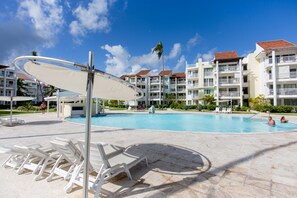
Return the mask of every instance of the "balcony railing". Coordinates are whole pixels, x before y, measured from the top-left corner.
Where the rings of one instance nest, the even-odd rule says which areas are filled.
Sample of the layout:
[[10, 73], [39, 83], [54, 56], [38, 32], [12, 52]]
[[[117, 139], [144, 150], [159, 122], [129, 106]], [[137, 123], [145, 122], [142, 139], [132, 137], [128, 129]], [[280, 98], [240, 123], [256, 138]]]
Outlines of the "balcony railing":
[[197, 84], [190, 84], [189, 83], [188, 88], [198, 88], [200, 86]]
[[177, 89], [178, 92], [186, 92], [186, 89]]
[[196, 64], [187, 64], [187, 67], [196, 67]]
[[[284, 73], [279, 73], [277, 77], [279, 79], [292, 79], [297, 78], [297, 73], [295, 70], [294, 72]], [[272, 80], [272, 74], [268, 74], [269, 81], [270, 80]]]
[[195, 74], [188, 75], [188, 78], [198, 78], [198, 74], [199, 73]]
[[[277, 95], [297, 95], [297, 88], [283, 88], [281, 89], [277, 89]], [[268, 95], [273, 95], [274, 91], [273, 93], [273, 89], [270, 89], [268, 93]]]
[[160, 99], [160, 97], [158, 96], [150, 96], [150, 99]]
[[225, 92], [219, 92], [219, 95], [225, 97], [239, 97], [240, 96], [240, 92], [238, 91], [231, 91], [227, 92], [223, 91]]
[[[292, 62], [296, 62], [297, 60], [297, 59], [296, 55], [293, 55], [289, 56], [284, 56], [276, 57], [276, 63], [281, 63]], [[268, 58], [268, 63], [271, 64], [272, 64], [272, 58]]]
[[213, 76], [213, 72], [206, 72], [205, 71], [204, 76]]
[[158, 80], [152, 80], [149, 82], [154, 83], [160, 83], [160, 81]]
[[231, 79], [219, 79], [219, 84], [239, 84], [240, 81], [239, 78], [235, 78]]
[[186, 80], [182, 81], [178, 81], [178, 84], [185, 84], [186, 82]]
[[219, 72], [235, 71], [239, 71], [239, 67], [235, 66], [237, 67], [231, 66], [233, 67], [219, 67]]
[[212, 83], [204, 83], [204, 87], [213, 87], [215, 85]]
[[151, 88], [150, 91], [159, 91], [161, 89], [157, 88]]

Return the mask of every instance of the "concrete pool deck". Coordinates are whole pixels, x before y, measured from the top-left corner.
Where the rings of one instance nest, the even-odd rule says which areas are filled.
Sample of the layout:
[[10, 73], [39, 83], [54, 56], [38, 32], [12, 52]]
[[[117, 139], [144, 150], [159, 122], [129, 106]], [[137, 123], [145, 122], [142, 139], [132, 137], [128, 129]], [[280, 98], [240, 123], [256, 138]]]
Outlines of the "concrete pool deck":
[[[103, 185], [101, 197], [205, 197], [297, 197], [297, 132], [246, 134], [217, 134], [209, 133], [171, 132], [152, 130], [113, 129], [104, 127], [92, 126], [92, 142], [102, 141], [127, 147], [131, 145], [130, 152], [140, 152], [148, 156], [149, 168], [142, 163], [131, 169], [133, 180], [129, 180], [123, 173], [111, 181]], [[67, 122], [57, 119], [55, 112], [45, 114], [27, 114], [16, 116], [25, 120], [27, 124], [11, 127], [0, 126], [0, 146], [10, 146], [16, 144], [27, 144], [38, 143], [44, 145], [49, 145], [49, 141], [55, 137], [63, 137], [77, 140], [84, 139], [85, 125]], [[82, 188], [78, 187], [68, 194], [64, 192], [63, 187], [68, 183], [60, 178], [56, 178], [52, 182], [40, 181], [33, 181], [34, 176], [29, 173], [18, 175], [12, 169], [0, 167], [0, 197], [11, 198], [36, 198], [42, 197], [46, 198], [61, 197], [77, 198], [82, 196]], [[297, 116], [285, 116], [290, 121], [297, 122]], [[0, 154], [0, 161], [3, 162], [8, 156]], [[274, 119], [281, 117], [273, 115]], [[268, 115], [258, 114], [259, 117]]]

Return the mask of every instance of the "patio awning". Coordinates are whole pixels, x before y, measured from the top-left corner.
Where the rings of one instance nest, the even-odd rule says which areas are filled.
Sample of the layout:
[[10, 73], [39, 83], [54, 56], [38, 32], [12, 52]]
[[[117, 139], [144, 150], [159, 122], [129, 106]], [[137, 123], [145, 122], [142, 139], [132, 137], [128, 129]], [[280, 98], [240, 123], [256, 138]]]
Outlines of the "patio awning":
[[13, 102], [16, 101], [28, 101], [36, 99], [32, 97], [18, 96], [0, 96], [0, 101], [4, 101], [8, 102], [13, 101]]

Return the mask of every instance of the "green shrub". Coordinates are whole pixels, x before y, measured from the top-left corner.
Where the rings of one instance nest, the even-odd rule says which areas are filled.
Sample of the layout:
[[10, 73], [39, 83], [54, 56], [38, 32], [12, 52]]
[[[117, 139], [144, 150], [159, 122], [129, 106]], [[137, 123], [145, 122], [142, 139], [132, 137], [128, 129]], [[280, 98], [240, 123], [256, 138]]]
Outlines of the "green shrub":
[[216, 105], [214, 104], [208, 104], [207, 106], [206, 104], [206, 109], [212, 111], [216, 109]]

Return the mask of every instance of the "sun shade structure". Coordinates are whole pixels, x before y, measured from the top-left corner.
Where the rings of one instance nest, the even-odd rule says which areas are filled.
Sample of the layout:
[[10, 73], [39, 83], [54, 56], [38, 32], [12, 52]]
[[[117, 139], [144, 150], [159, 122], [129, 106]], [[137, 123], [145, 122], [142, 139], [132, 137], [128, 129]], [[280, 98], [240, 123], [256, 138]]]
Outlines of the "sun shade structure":
[[[90, 142], [91, 120], [91, 105], [92, 97], [95, 97], [103, 99], [130, 100], [134, 100], [137, 98], [142, 97], [142, 92], [141, 90], [122, 80], [99, 70], [94, 69], [93, 60], [93, 53], [89, 51], [88, 62], [88, 66], [86, 66], [72, 62], [52, 58], [35, 56], [24, 56], [16, 58], [14, 61], [15, 66], [21, 71], [34, 77], [38, 80], [50, 85], [87, 96], [86, 103], [86, 125], [85, 144], [84, 177], [84, 184], [83, 197], [88, 198], [88, 192], [89, 164]], [[26, 61], [22, 68], [19, 61]]]
[[0, 101], [3, 101], [10, 102], [10, 126], [12, 126], [12, 102], [19, 101], [30, 101], [35, 99], [33, 97], [17, 96], [0, 96]]

